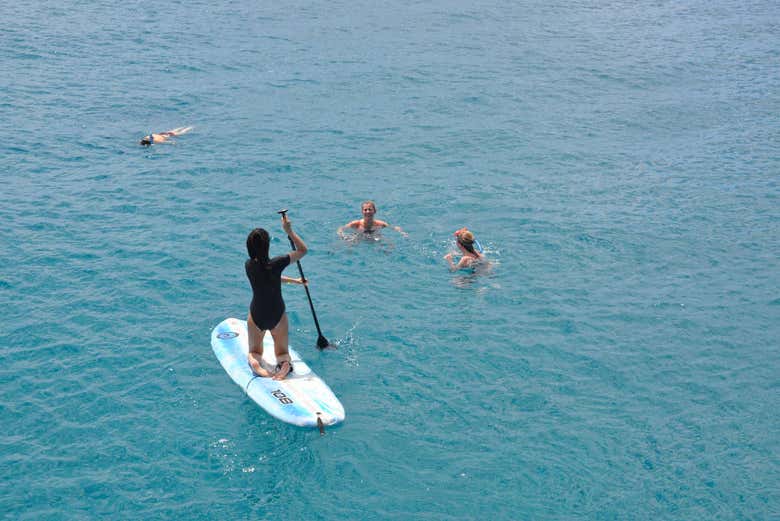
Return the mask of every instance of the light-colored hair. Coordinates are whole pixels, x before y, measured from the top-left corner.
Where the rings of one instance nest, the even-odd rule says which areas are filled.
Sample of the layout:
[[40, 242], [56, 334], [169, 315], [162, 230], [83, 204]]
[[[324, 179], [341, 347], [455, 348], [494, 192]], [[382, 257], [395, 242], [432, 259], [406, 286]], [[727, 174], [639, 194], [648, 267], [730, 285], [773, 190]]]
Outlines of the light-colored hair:
[[457, 237], [459, 242], [465, 246], [473, 244], [475, 239], [473, 234], [470, 230], [466, 230], [459, 233]]
[[478, 255], [474, 248], [475, 237], [473, 233], [465, 228], [460, 229], [456, 233], [457, 242], [468, 252], [473, 254]]
[[373, 208], [375, 212], [377, 211], [376, 206], [376, 204], [371, 200], [367, 200], [362, 203], [361, 204], [361, 212], [363, 208], [363, 207], [368, 204]]

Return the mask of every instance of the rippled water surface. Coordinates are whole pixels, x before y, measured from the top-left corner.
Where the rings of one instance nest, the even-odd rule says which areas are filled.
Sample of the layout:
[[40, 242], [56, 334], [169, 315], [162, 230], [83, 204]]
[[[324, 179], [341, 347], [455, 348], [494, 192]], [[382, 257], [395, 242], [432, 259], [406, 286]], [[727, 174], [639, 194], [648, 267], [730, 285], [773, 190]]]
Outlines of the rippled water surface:
[[[99, 2], [6, 3], [0, 33], [0, 304], [0, 517], [11, 520], [81, 519], [775, 519], [780, 517], [779, 403], [780, 267], [779, 201], [780, 11], [776, 2], [461, 2], [454, 1], [349, 2]], [[285, 287], [292, 344], [343, 401], [348, 420], [325, 435], [279, 423], [245, 397], [225, 374], [210, 349], [210, 330], [227, 316], [244, 318], [251, 294], [243, 271], [246, 232], [258, 225], [273, 230], [272, 255], [287, 251], [275, 210], [285, 207], [311, 250], [303, 263], [323, 332], [339, 349], [320, 353], [306, 297], [299, 286]], [[494, 263], [488, 274], [450, 273], [442, 259], [461, 225], [473, 229]], [[342, 242], [335, 228], [359, 216], [361, 200], [375, 199], [379, 217], [404, 228], [409, 238], [387, 230], [380, 241]], [[184, 125], [196, 128], [172, 144], [139, 147], [142, 135]]]

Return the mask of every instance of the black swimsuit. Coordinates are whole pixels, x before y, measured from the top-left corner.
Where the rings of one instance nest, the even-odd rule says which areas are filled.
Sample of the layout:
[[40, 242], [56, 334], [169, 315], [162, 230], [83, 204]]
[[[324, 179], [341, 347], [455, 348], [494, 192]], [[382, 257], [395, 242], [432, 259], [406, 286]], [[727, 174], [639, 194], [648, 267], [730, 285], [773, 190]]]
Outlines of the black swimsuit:
[[249, 258], [244, 265], [253, 291], [253, 297], [250, 307], [251, 316], [257, 327], [263, 330], [273, 329], [280, 321], [285, 311], [285, 307], [281, 291], [281, 273], [290, 263], [289, 255], [274, 257], [267, 265]]

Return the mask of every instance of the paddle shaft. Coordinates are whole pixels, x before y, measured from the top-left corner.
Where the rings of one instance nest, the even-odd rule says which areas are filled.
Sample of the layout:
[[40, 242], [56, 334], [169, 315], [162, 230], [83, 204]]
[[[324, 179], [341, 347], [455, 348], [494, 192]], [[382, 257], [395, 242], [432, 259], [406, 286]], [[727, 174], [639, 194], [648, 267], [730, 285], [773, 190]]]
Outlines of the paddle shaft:
[[[313, 304], [308, 287], [305, 283], [304, 287], [312, 313], [314, 320], [316, 328], [320, 337], [323, 337]], [[301, 264], [299, 260], [296, 262], [302, 281], [306, 281], [307, 280], [303, 272]], [[294, 252], [296, 248], [293, 240], [288, 236], [289, 241]]]
[[[307, 297], [318, 334], [318, 339], [317, 344], [319, 348], [323, 349], [329, 345], [329, 343], [322, 333], [316, 314], [310, 292], [307, 285], [303, 283]], [[302, 281], [306, 281], [307, 280], [303, 272], [300, 260], [297, 260], [296, 262]], [[288, 235], [289, 242], [293, 251], [297, 249], [292, 238]], [[286, 215], [287, 209], [277, 212], [284, 216]]]

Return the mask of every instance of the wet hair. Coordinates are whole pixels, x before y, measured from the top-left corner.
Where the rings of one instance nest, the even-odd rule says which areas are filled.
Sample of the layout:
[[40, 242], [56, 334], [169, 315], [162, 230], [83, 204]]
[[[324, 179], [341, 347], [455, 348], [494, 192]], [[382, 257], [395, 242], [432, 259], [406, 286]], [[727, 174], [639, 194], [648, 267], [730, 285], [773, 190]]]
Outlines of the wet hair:
[[365, 200], [361, 205], [361, 210], [362, 212], [363, 207], [368, 204], [373, 208], [374, 212], [376, 212], [376, 204], [371, 200]]
[[269, 251], [270, 237], [267, 231], [262, 228], [254, 228], [249, 234], [246, 242], [248, 254], [251, 259], [256, 260], [264, 264], [268, 264], [269, 260]]
[[149, 136], [145, 136], [147, 137], [142, 138], [139, 143], [142, 145], [146, 146], [150, 146], [152, 143], [151, 138], [150, 140]]
[[474, 248], [474, 241], [475, 241], [473, 233], [465, 229], [457, 234], [457, 242], [461, 245], [470, 253], [477, 255], [477, 253]]

